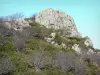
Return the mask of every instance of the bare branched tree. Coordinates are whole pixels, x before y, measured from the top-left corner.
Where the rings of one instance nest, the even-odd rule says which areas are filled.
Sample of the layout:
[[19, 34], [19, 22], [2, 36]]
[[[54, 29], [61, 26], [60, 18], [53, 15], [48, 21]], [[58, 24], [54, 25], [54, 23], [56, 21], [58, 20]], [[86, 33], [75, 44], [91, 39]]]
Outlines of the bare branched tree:
[[56, 58], [57, 61], [56, 61], [58, 65], [59, 66], [61, 66], [59, 67], [63, 70], [61, 71], [68, 72], [72, 72], [76, 75], [84, 75], [85, 71], [85, 67], [81, 61], [76, 58], [76, 57], [71, 55], [67, 53], [62, 52], [58, 52], [60, 53], [57, 53]]
[[4, 17], [0, 17], [0, 22], [3, 22], [4, 21]]
[[41, 69], [44, 65], [44, 54], [42, 53], [36, 53], [34, 54], [32, 59], [33, 63], [34, 66], [37, 71]]
[[12, 36], [13, 34], [13, 29], [8, 29], [5, 25], [1, 24], [0, 25], [0, 36]]
[[31, 56], [33, 65], [35, 67], [36, 71], [40, 71], [42, 69], [46, 67], [44, 66], [51, 64], [51, 58], [50, 58], [44, 54], [46, 53], [44, 52], [42, 52], [34, 51]]
[[7, 16], [3, 16], [3, 18], [1, 15], [0, 20], [0, 22], [5, 21], [13, 21], [17, 19], [20, 19], [24, 17], [23, 13], [15, 13], [15, 14]]
[[100, 54], [93, 54], [92, 57], [93, 62], [99, 66], [100, 68]]
[[17, 51], [25, 51], [25, 43], [27, 39], [26, 36], [23, 35], [20, 31], [18, 32], [19, 31], [14, 31], [13, 34], [12, 38], [13, 40]]
[[91, 54], [88, 55], [86, 52], [78, 56], [79, 58], [88, 63], [91, 63], [92, 65], [93, 61], [93, 57], [92, 59], [93, 55]]
[[14, 20], [23, 18], [25, 16], [21, 13], [17, 13], [9, 16], [4, 17], [7, 18], [8, 21], [14, 21]]

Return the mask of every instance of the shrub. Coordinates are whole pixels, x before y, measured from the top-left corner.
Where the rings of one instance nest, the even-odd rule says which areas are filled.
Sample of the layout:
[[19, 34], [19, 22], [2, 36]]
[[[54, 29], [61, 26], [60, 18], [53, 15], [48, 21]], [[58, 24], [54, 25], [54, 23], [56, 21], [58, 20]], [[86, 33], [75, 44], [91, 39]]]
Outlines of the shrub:
[[56, 52], [61, 51], [62, 47], [58, 46], [50, 45], [52, 44], [47, 44], [47, 45], [44, 50], [45, 51], [49, 52], [48, 53], [48, 55], [53, 56], [57, 55], [56, 54]]
[[43, 38], [49, 36], [52, 31], [52, 29], [47, 29], [47, 28], [43, 26], [38, 24], [39, 23], [34, 22], [29, 24], [33, 27], [31, 27], [33, 34], [34, 37], [37, 37], [41, 39], [45, 39]]
[[79, 56], [83, 61], [84, 61], [90, 64], [94, 63], [93, 62], [93, 56], [91, 55], [86, 54], [86, 52], [82, 54]]
[[58, 68], [60, 67], [49, 67], [48, 69], [44, 69], [42, 72], [42, 75], [69, 75], [67, 73], [63, 72]]
[[1, 24], [0, 25], [0, 36], [12, 36], [13, 34], [13, 30], [12, 29], [8, 29], [3, 23]]
[[7, 52], [8, 54], [15, 51], [15, 47], [13, 42], [11, 38], [12, 37], [0, 37], [0, 56], [5, 55]]
[[67, 72], [71, 72], [75, 74], [75, 75], [79, 74], [77, 75], [84, 75], [85, 71], [85, 67], [83, 63], [79, 61], [76, 57], [71, 55], [67, 53], [67, 54], [63, 52], [59, 52], [58, 54], [57, 52], [56, 59], [58, 61], [56, 61], [58, 65], [62, 70], [62, 71]]
[[87, 70], [86, 75], [97, 75], [99, 73], [100, 75], [99, 71], [100, 73], [100, 71], [95, 65], [89, 64], [87, 66], [86, 72]]
[[24, 17], [23, 13], [15, 13], [15, 14], [3, 17], [0, 17], [0, 22], [3, 21], [13, 21], [17, 19], [20, 19]]
[[13, 41], [16, 48], [16, 51], [25, 51], [25, 43], [26, 39], [23, 35], [22, 37], [16, 35], [14, 36], [13, 37]]
[[38, 23], [34, 22], [30, 23], [29, 24], [29, 25], [34, 26], [40, 26]]
[[98, 54], [93, 54], [91, 59], [92, 59], [94, 63], [98, 65], [100, 68], [100, 55]]
[[28, 65], [32, 64], [31, 63], [29, 57], [23, 53], [19, 52], [15, 52], [11, 55], [10, 56], [10, 57], [14, 65], [14, 69], [12, 75], [24, 75], [24, 73], [28, 73], [28, 68], [29, 70]]
[[54, 39], [55, 43], [56, 41], [60, 46], [63, 41], [62, 37], [58, 34], [57, 33]]
[[51, 63], [51, 58], [47, 56], [45, 52], [36, 51], [32, 51], [32, 52], [29, 56], [31, 57], [33, 66], [37, 72], [38, 71], [39, 71], [45, 68], [46, 65], [50, 65]]
[[15, 14], [7, 16], [8, 17], [4, 17], [9, 21], [12, 21], [18, 19], [20, 19], [24, 17], [23, 13], [15, 13]]
[[41, 51], [42, 50], [43, 51], [48, 43], [44, 42], [46, 41], [35, 39], [36, 38], [33, 38], [29, 39], [29, 40], [27, 44], [26, 43], [26, 48], [28, 48], [32, 50], [37, 50]]
[[72, 40], [76, 39], [77, 41], [81, 41], [83, 39], [81, 38], [73, 37], [69, 37], [67, 38]]
[[0, 23], [4, 21], [4, 17], [0, 17]]
[[11, 73], [13, 70], [13, 65], [12, 61], [8, 58], [0, 58], [0, 75]]

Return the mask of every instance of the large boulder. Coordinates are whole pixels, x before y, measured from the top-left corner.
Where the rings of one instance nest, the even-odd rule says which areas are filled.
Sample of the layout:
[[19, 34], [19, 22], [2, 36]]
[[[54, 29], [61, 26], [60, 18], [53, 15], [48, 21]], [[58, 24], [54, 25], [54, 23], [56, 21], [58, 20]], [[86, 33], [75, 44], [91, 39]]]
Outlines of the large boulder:
[[81, 37], [81, 36], [77, 29], [73, 18], [65, 13], [61, 11], [52, 9], [50, 8], [47, 9], [42, 11], [38, 14], [35, 16], [35, 21], [42, 25], [43, 25], [48, 28], [61, 29], [65, 30], [66, 32], [66, 36], [71, 37]]

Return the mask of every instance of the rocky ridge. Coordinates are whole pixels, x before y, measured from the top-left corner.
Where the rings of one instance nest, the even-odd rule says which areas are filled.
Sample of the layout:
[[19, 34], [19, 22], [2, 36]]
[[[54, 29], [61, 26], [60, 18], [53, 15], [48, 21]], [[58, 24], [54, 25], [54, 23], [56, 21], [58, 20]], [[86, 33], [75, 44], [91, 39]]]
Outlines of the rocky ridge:
[[78, 31], [73, 18], [65, 13], [59, 10], [55, 10], [51, 8], [49, 8], [47, 9], [42, 11], [38, 14], [36, 15], [35, 20], [36, 22], [47, 27], [48, 28], [61, 29], [65, 30], [65, 35], [69, 37], [81, 37], [81, 35]]

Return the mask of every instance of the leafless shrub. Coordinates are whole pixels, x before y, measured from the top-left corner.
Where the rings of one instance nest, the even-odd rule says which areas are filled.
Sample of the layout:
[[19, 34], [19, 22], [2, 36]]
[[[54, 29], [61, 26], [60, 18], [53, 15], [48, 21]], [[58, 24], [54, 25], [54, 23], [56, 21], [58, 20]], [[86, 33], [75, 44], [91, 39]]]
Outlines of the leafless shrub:
[[15, 21], [16, 19], [20, 19], [24, 16], [23, 15], [22, 13], [16, 13], [16, 14], [8, 16], [2, 17], [0, 17], [0, 34], [5, 34], [6, 35], [7, 34], [8, 35], [12, 33], [13, 32], [11, 28], [12, 28], [13, 25], [14, 27]]
[[22, 33], [24, 36], [30, 37], [35, 35], [36, 34], [33, 29], [32, 27], [24, 27]]
[[100, 66], [100, 54], [93, 54], [92, 57], [93, 62], [99, 66]]
[[42, 53], [36, 53], [33, 55], [33, 59], [32, 57], [33, 64], [36, 69], [36, 70], [40, 70], [40, 67], [41, 69], [44, 65], [44, 54]]
[[89, 54], [89, 55], [85, 53], [83, 54], [82, 54], [78, 57], [81, 57], [79, 58], [86, 62], [90, 63], [91, 64], [98, 64], [96, 65], [100, 66], [100, 55], [98, 54], [93, 53], [95, 54]]
[[89, 55], [86, 53], [84, 53], [79, 56], [78, 57], [84, 61], [88, 63], [92, 63], [91, 64], [93, 63], [93, 57], [92, 59], [93, 55], [94, 54], [89, 54]]
[[1, 23], [0, 25], [0, 36], [12, 36], [13, 34], [13, 29], [9, 29], [3, 25]]
[[3, 22], [4, 21], [4, 17], [0, 17], [0, 22]]
[[31, 56], [33, 65], [35, 67], [36, 71], [40, 71], [42, 69], [46, 67], [44, 66], [51, 64], [51, 58], [50, 58], [47, 56], [46, 56], [44, 52], [40, 52], [36, 51], [38, 52], [34, 51]]
[[56, 58], [57, 61], [56, 61], [58, 65], [59, 66], [61, 66], [59, 67], [63, 70], [61, 71], [68, 72], [72, 72], [76, 75], [84, 75], [85, 71], [85, 67], [82, 62], [75, 57], [76, 56], [71, 56], [70, 54], [62, 52], [58, 52], [60, 53], [57, 53]]
[[9, 73], [10, 72], [13, 70], [13, 65], [11, 60], [7, 58], [0, 58], [0, 75]]
[[25, 16], [21, 13], [15, 13], [17, 14], [10, 15], [5, 17], [5, 19], [7, 19], [9, 21], [14, 21], [14, 20], [23, 18]]
[[13, 34], [12, 38], [13, 40], [17, 51], [25, 51], [25, 44], [27, 37], [23, 35], [20, 31], [18, 32], [19, 31], [14, 31]]
[[15, 13], [15, 14], [7, 16], [0, 17], [0, 22], [5, 21], [13, 21], [17, 19], [20, 19], [24, 17], [23, 13]]

